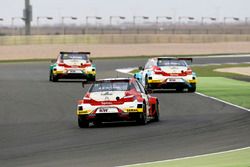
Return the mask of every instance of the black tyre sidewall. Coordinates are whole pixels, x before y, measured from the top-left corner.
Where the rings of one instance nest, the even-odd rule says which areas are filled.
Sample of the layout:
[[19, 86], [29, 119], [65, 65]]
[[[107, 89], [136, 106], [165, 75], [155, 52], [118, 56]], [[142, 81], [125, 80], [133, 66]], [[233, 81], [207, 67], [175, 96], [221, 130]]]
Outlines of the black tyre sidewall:
[[137, 123], [140, 125], [146, 125], [147, 123], [146, 107], [146, 106], [144, 103], [143, 106], [144, 104], [143, 108], [143, 112], [141, 113], [140, 114], [137, 120]]
[[155, 107], [156, 113], [154, 117], [154, 121], [157, 122], [159, 121], [160, 114], [159, 111], [159, 104], [158, 101]]

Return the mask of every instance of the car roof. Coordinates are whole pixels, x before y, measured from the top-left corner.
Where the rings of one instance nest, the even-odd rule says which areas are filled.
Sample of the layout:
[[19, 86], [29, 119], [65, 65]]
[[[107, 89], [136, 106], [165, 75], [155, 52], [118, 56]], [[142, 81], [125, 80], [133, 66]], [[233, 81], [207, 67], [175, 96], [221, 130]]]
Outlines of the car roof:
[[125, 81], [123, 80], [128, 81], [129, 81], [133, 79], [134, 78], [107, 78], [103, 79], [100, 79], [96, 80], [101, 82], [102, 81]]

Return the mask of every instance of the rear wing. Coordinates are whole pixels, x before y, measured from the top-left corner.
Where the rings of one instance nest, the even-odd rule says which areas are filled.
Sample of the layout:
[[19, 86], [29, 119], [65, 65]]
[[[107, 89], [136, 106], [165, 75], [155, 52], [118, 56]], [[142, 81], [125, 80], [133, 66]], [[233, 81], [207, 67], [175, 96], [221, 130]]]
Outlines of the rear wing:
[[193, 58], [179, 57], [159, 57], [158, 60], [162, 60], [160, 59], [167, 60], [182, 60], [187, 61], [185, 62], [189, 65], [192, 64], [193, 60]]
[[67, 52], [61, 51], [60, 54], [91, 54], [91, 52]]

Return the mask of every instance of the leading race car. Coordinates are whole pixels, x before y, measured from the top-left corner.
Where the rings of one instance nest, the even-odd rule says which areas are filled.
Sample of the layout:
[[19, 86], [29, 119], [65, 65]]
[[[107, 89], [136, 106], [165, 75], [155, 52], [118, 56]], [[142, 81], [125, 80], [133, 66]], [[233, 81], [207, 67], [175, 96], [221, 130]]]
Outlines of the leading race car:
[[180, 92], [182, 92], [186, 87], [189, 93], [190, 92], [195, 92], [196, 90], [196, 81], [197, 83], [196, 75], [187, 63], [187, 61], [188, 61], [192, 62], [192, 58], [185, 58], [163, 57], [157, 57], [155, 58], [150, 58], [147, 63], [146, 62], [145, 68], [140, 68], [141, 71], [135, 74], [134, 73], [134, 78], [138, 79], [143, 85], [146, 89], [150, 90], [163, 89], [175, 89]]
[[82, 100], [79, 100], [77, 108], [78, 124], [80, 128], [89, 127], [89, 123], [92, 122], [97, 125], [99, 125], [104, 122], [125, 121], [135, 121], [139, 124], [144, 125], [150, 120], [159, 121], [159, 102], [157, 98], [152, 96], [148, 94], [140, 83], [136, 79], [132, 78], [113, 78], [107, 79], [99, 80], [93, 83], [88, 91]]
[[96, 77], [96, 68], [95, 66], [89, 58], [90, 52], [60, 52], [60, 53], [55, 63], [50, 66], [49, 80], [55, 82], [59, 80], [60, 79], [85, 79], [88, 81], [95, 81]]

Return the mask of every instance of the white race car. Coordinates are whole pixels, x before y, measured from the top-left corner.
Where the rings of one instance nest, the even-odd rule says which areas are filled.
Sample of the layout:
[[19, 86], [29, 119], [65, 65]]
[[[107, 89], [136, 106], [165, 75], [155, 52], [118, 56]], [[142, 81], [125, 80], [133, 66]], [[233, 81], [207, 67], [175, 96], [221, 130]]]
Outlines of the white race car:
[[54, 63], [50, 66], [49, 75], [49, 80], [55, 82], [56, 82], [60, 79], [85, 79], [88, 81], [95, 81], [96, 77], [96, 68], [95, 66], [89, 58], [90, 54], [90, 52], [60, 52], [59, 56], [57, 58], [56, 62], [52, 62]]
[[139, 124], [144, 125], [150, 120], [159, 121], [159, 103], [157, 98], [149, 95], [142, 86], [136, 79], [132, 78], [112, 78], [110, 79], [99, 80], [93, 83], [88, 91], [82, 100], [79, 100], [77, 108], [78, 124], [80, 128], [89, 127], [89, 123], [92, 122], [97, 125], [99, 125], [104, 122], [123, 121], [135, 121]]
[[182, 92], [186, 87], [189, 93], [190, 92], [195, 92], [196, 90], [196, 81], [197, 83], [196, 75], [187, 63], [187, 61], [191, 61], [192, 63], [192, 58], [185, 58], [163, 57], [157, 57], [155, 58], [150, 58], [147, 63], [146, 62], [145, 68], [140, 67], [141, 71], [135, 74], [134, 75], [134, 79], [135, 78], [141, 82], [144, 87], [148, 90], [165, 89], [175, 89], [180, 92]]

